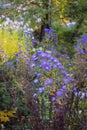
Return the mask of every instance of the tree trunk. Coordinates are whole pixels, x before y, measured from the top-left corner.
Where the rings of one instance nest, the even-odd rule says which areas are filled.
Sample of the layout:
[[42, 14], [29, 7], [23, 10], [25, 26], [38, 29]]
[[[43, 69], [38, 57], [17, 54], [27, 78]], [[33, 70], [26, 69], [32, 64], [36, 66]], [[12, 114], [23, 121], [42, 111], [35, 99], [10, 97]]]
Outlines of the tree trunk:
[[[44, 28], [48, 28], [48, 30], [51, 25], [51, 0], [47, 1], [43, 3], [43, 8], [47, 10], [46, 14], [45, 12], [45, 16], [42, 20], [42, 23], [40, 33], [39, 41], [41, 42], [42, 41], [42, 37], [45, 35]], [[50, 12], [49, 10], [50, 8]]]

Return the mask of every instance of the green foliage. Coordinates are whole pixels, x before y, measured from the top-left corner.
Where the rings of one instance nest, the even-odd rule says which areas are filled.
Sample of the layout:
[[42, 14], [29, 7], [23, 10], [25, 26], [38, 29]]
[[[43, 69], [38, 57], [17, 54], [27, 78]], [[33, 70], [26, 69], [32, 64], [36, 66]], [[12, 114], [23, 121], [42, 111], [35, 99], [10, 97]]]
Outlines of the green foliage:
[[10, 94], [9, 94], [4, 82], [0, 82], [0, 96], [1, 94], [0, 99], [0, 110], [9, 110], [11, 105], [12, 101]]

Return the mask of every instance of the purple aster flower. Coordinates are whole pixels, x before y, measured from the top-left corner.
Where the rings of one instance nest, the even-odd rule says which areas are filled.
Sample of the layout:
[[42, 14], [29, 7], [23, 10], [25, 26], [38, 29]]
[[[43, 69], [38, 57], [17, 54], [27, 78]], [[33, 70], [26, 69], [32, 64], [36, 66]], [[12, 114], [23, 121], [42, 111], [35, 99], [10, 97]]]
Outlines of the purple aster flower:
[[53, 83], [53, 79], [50, 78], [45, 81], [45, 85], [49, 85]]
[[45, 87], [40, 87], [39, 89], [38, 87], [38, 92], [41, 93], [45, 91]]
[[51, 64], [46, 60], [40, 60], [40, 62], [42, 66], [47, 64]]
[[68, 64], [68, 66], [72, 66], [72, 64]]
[[49, 29], [48, 28], [44, 28], [44, 32], [49, 32]]
[[50, 71], [51, 69], [51, 68], [50, 64], [46, 64], [43, 66], [44, 70]]
[[30, 59], [28, 57], [26, 60], [26, 64], [30, 65], [28, 64], [30, 64]]
[[46, 36], [42, 36], [43, 39], [46, 39]]
[[3, 51], [5, 50], [0, 50], [1, 53], [5, 52]]
[[69, 59], [71, 58], [67, 55], [66, 58]]
[[33, 97], [36, 97], [38, 95], [35, 93], [34, 92]]
[[87, 93], [83, 92], [81, 92], [81, 97], [79, 98], [86, 98], [87, 97]]
[[87, 93], [79, 91], [80, 92], [75, 91], [77, 92], [74, 92], [75, 96], [81, 98], [86, 98], [87, 97]]
[[61, 89], [57, 91], [56, 94], [59, 98], [60, 97], [63, 96], [63, 92], [64, 93]]
[[54, 96], [50, 98], [52, 99], [51, 100], [54, 102], [56, 99]]
[[59, 62], [54, 63], [58, 66], [62, 66], [63, 65]]
[[8, 61], [5, 63], [8, 65], [12, 65], [12, 62]]
[[63, 67], [61, 63], [58, 67], [60, 70], [64, 69], [64, 65]]
[[47, 57], [51, 57], [51, 53], [53, 52], [50, 51], [46, 51], [45, 53]]
[[56, 95], [61, 97], [61, 95], [62, 97], [66, 89], [66, 85], [63, 85], [56, 93]]
[[41, 22], [41, 18], [38, 18], [37, 21], [39, 24]]
[[53, 61], [54, 59], [54, 57], [50, 57], [50, 60]]
[[66, 71], [61, 71], [61, 74], [64, 76], [68, 76], [66, 77], [70, 76], [69, 73], [68, 75]]
[[34, 58], [36, 58], [36, 54], [33, 54], [32, 56], [32, 60]]
[[37, 76], [38, 76], [42, 75], [37, 71], [36, 71], [33, 73]]
[[63, 85], [61, 89], [65, 90], [66, 89], [66, 85]]
[[73, 82], [74, 80], [74, 78], [69, 78], [69, 82]]
[[39, 55], [43, 52], [41, 50], [37, 50], [38, 55]]
[[85, 54], [83, 50], [81, 48], [78, 52], [78, 54], [83, 54], [84, 55]]
[[37, 55], [40, 56], [42, 58], [46, 58], [46, 54], [43, 52], [41, 52]]
[[27, 55], [27, 52], [24, 52], [25, 55]]
[[6, 64], [8, 67], [9, 68], [14, 68], [14, 66], [12, 62], [11, 61], [7, 61]]
[[49, 34], [48, 38], [50, 39], [51, 37]]
[[56, 63], [59, 63], [59, 60], [57, 58], [53, 57], [52, 56], [51, 60]]
[[[53, 33], [52, 36], [57, 36], [57, 34], [55, 33]], [[56, 40], [56, 39], [55, 38], [55, 40]]]
[[53, 64], [53, 68], [57, 68], [58, 66], [55, 64]]
[[69, 79], [65, 78], [63, 80], [65, 84], [68, 84], [69, 83]]
[[38, 79], [36, 79], [32, 82], [37, 83], [38, 83]]
[[50, 71], [51, 67], [49, 62], [46, 60], [41, 60], [40, 63], [41, 61], [41, 65], [44, 69], [45, 70]]
[[19, 60], [17, 59], [15, 61], [18, 65]]
[[34, 62], [30, 64], [30, 68], [34, 68], [36, 65]]
[[39, 58], [35, 55], [37, 54], [33, 54], [32, 56], [32, 60], [37, 60]]
[[77, 88], [75, 86], [73, 89], [74, 92], [77, 92]]
[[15, 54], [15, 56], [19, 56], [22, 52], [23, 51], [19, 51], [19, 52]]
[[87, 77], [87, 74], [82, 75], [85, 77]]
[[82, 37], [79, 41], [79, 43], [83, 43], [87, 42], [87, 35], [82, 35]]
[[50, 33], [54, 31], [54, 29], [50, 27], [49, 30]]

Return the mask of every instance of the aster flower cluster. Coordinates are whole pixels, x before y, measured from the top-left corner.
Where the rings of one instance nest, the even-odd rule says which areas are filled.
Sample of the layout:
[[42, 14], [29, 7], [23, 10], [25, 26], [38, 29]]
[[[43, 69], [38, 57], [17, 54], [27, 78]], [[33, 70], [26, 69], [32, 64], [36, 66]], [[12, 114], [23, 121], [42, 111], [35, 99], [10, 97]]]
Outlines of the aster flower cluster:
[[[59, 89], [58, 90], [57, 95], [62, 96], [63, 94], [64, 91], [65, 93], [65, 88], [66, 90], [68, 84], [71, 83], [73, 83], [74, 79], [74, 78], [71, 77], [70, 74], [67, 73], [64, 69], [64, 67], [59, 60], [59, 59], [54, 56], [53, 56], [52, 52], [48, 50], [44, 51], [40, 50], [36, 50], [36, 51], [32, 56], [30, 60], [30, 67], [32, 70], [36, 71], [37, 69], [37, 73], [35, 72], [35, 74], [36, 74], [38, 78], [35, 79], [34, 82], [35, 83], [36, 83], [40, 80], [37, 79], [39, 78], [42, 79], [40, 78], [44, 76], [46, 77], [42, 78], [43, 80], [44, 78], [43, 83], [44, 87], [42, 87], [43, 88], [45, 88], [41, 91], [40, 92], [43, 92], [45, 90], [46, 90], [46, 86], [51, 86], [58, 82], [58, 78], [56, 77], [59, 75], [54, 72], [58, 72], [62, 75], [59, 77], [62, 77], [62, 81], [63, 83], [61, 88]], [[48, 78], [51, 72], [52, 74], [52, 75], [51, 78]], [[53, 74], [53, 73], [55, 73], [55, 77]], [[47, 75], [47, 76], [44, 75], [48, 74]], [[41, 87], [40, 88], [40, 89], [41, 90]], [[39, 88], [38, 90], [39, 91]]]
[[76, 46], [75, 47], [76, 50], [78, 54], [82, 54], [83, 55], [87, 54], [87, 35], [82, 35], [82, 38], [78, 40], [78, 42]]
[[74, 92], [76, 97], [83, 98], [87, 97], [87, 93], [83, 90], [86, 90], [87, 82], [87, 73], [86, 75], [87, 71], [87, 68], [86, 70], [87, 67], [86, 68], [87, 65], [87, 35], [82, 35], [82, 36], [78, 41], [77, 45], [75, 47], [76, 53], [74, 58], [73, 61], [74, 68], [76, 68], [76, 70], [73, 70], [73, 72], [75, 76], [77, 81], [76, 81], [78, 85], [78, 83], [80, 83], [79, 86], [77, 85], [78, 87], [79, 88], [74, 88]]
[[[46, 47], [50, 49], [52, 49], [50, 47], [54, 48], [57, 43], [57, 39], [55, 38], [57, 38], [57, 34], [55, 33], [54, 29], [50, 27], [51, 28], [46, 28], [44, 29], [45, 35], [43, 37], [43, 41]], [[51, 43], [52, 43], [52, 44], [51, 45]]]
[[1, 24], [0, 25], [2, 27], [5, 29], [8, 29], [8, 27], [13, 30], [20, 30], [24, 32], [29, 31], [31, 31], [32, 33], [33, 29], [29, 27], [30, 25], [30, 20], [29, 22], [25, 24], [23, 20], [25, 20], [21, 18], [21, 20], [14, 20], [14, 21], [8, 17], [4, 16], [6, 15], [1, 15], [0, 20], [4, 20], [5, 21]]

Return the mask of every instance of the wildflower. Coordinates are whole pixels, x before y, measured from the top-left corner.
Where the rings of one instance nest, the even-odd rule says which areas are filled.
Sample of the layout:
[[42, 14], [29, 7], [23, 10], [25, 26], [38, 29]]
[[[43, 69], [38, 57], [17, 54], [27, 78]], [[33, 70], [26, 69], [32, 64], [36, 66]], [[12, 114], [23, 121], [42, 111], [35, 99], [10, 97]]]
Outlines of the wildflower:
[[11, 61], [7, 61], [6, 64], [8, 65], [12, 65], [12, 62]]
[[66, 85], [63, 85], [61, 89], [65, 90], [66, 89]]
[[41, 18], [38, 18], [37, 21], [39, 24], [41, 22]]
[[53, 64], [53, 68], [57, 68], [57, 65], [55, 64]]
[[54, 57], [52, 57], [51, 60], [56, 63], [59, 63], [58, 59]]
[[57, 91], [56, 94], [58, 97], [64, 96], [63, 95], [63, 89], [62, 91], [61, 89]]
[[79, 43], [83, 43], [87, 42], [87, 35], [82, 35], [82, 37], [79, 41]]
[[46, 64], [43, 66], [44, 70], [50, 71], [51, 69], [51, 68], [50, 64]]
[[69, 79], [65, 78], [63, 80], [65, 84], [68, 84], [69, 83]]
[[30, 66], [30, 68], [33, 68], [37, 65], [35, 63], [31, 63]]
[[54, 57], [51, 57], [50, 60], [53, 61], [54, 61]]
[[76, 97], [82, 98], [86, 98], [87, 97], [87, 93], [79, 91], [80, 92], [75, 91], [74, 93]]
[[46, 39], [46, 36], [42, 36], [43, 39]]
[[83, 50], [81, 48], [78, 52], [78, 54], [83, 54], [84, 55], [85, 54]]
[[46, 51], [45, 53], [48, 58], [52, 57], [51, 56], [52, 51], [51, 53], [51, 51]]
[[72, 64], [68, 64], [68, 66], [72, 66]]
[[27, 52], [24, 52], [25, 55], [27, 55]]
[[50, 29], [46, 28], [45, 27], [44, 32], [49, 32], [49, 30]]
[[51, 100], [54, 101], [57, 99], [53, 96], [52, 98], [51, 96]]
[[40, 62], [42, 66], [50, 63], [46, 60], [40, 60]]
[[15, 63], [18, 64], [19, 60], [17, 59], [16, 58]]
[[17, 52], [15, 56], [19, 57], [18, 56], [23, 52], [21, 51], [18, 52], [18, 54]]
[[58, 67], [60, 70], [64, 69], [64, 65], [63, 67], [61, 63]]
[[79, 98], [83, 98], [87, 97], [87, 93], [83, 92], [81, 92], [81, 97]]
[[76, 92], [77, 90], [76, 86], [75, 88], [74, 86], [73, 91]]
[[87, 74], [84, 74], [83, 77], [87, 77]]
[[28, 64], [30, 64], [30, 59], [28, 58], [26, 58], [26, 64], [30, 65]]
[[5, 50], [0, 50], [1, 53], [5, 52], [3, 51]]
[[37, 71], [36, 71], [33, 73], [37, 76], [38, 76], [42, 75]]
[[45, 81], [45, 85], [49, 85], [53, 83], [53, 79], [50, 78]]
[[40, 93], [44, 92], [45, 88], [46, 87], [41, 87], [39, 88], [38, 89], [39, 94]]
[[71, 84], [74, 80], [74, 78], [69, 78], [69, 82], [71, 82]]
[[68, 76], [66, 77], [70, 76], [69, 73], [68, 75], [66, 71], [61, 71], [61, 74], [64, 76]]
[[42, 58], [46, 58], [46, 54], [44, 52], [40, 52], [39, 51], [38, 56]]
[[32, 82], [37, 83], [38, 83], [38, 79], [36, 79]]
[[34, 92], [33, 97], [36, 97], [38, 95], [35, 93]]
[[38, 58], [34, 53], [32, 56], [32, 60], [34, 60], [34, 61], [38, 59]]

